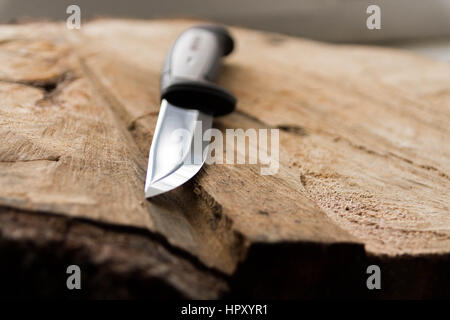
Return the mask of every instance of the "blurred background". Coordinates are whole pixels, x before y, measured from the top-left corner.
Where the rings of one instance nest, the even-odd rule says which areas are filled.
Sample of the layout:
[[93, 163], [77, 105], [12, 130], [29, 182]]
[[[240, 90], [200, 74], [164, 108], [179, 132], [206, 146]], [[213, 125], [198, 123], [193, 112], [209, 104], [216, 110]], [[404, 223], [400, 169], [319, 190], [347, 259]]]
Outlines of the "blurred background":
[[[24, 19], [37, 19], [62, 20], [67, 18], [66, 9], [69, 4], [80, 5], [82, 22], [98, 17], [114, 17], [143, 19], [169, 17], [183, 17], [207, 19], [231, 25], [235, 25], [276, 32], [330, 42], [373, 44], [405, 48], [441, 60], [450, 61], [450, 0], [277, 0], [191, 0], [187, 1], [175, 0], [115, 0], [0, 0], [0, 23], [6, 23]], [[369, 15], [365, 11], [369, 5], [378, 5], [381, 9], [381, 30], [369, 30], [366, 26], [366, 20]]]

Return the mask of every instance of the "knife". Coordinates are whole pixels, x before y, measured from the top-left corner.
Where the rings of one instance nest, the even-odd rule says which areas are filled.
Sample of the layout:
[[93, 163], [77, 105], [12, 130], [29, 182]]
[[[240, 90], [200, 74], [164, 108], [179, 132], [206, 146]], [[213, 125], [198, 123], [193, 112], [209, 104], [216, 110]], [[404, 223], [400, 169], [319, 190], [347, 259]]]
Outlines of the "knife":
[[194, 176], [200, 169], [206, 159], [209, 141], [203, 140], [204, 134], [212, 125], [213, 117], [228, 114], [234, 110], [236, 103], [236, 98], [225, 89], [213, 83], [218, 73], [221, 58], [231, 53], [234, 47], [234, 42], [226, 28], [216, 25], [200, 25], [187, 29], [174, 42], [166, 58], [161, 77], [161, 106], [150, 149], [147, 174], [145, 186], [145, 197], [149, 198], [173, 189], [181, 185]]

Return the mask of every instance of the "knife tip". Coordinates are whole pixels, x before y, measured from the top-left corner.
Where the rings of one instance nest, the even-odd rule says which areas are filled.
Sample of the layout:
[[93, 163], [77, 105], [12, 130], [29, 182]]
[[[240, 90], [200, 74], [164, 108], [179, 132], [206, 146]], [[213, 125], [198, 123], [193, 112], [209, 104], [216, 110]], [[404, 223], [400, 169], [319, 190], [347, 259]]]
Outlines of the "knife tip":
[[145, 196], [146, 198], [150, 198], [156, 196], [165, 192], [166, 191], [155, 188], [151, 186], [150, 186], [146, 188], [145, 192]]

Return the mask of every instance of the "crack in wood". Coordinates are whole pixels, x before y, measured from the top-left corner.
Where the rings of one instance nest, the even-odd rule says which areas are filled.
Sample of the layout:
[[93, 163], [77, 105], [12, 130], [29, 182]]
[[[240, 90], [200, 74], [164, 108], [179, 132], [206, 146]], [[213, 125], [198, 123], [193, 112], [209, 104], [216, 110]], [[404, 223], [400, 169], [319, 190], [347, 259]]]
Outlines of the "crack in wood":
[[52, 157], [33, 159], [26, 159], [8, 160], [4, 160], [0, 159], [0, 163], [13, 163], [28, 162], [45, 161], [56, 162], [60, 161], [61, 157], [62, 156], [54, 156], [56, 157]]
[[42, 80], [20, 80], [4, 79], [0, 79], [0, 83], [1, 82], [12, 84], [17, 84], [26, 86], [38, 89], [43, 91], [45, 97], [41, 100], [47, 100], [57, 94], [55, 93], [60, 90], [62, 86], [68, 85], [68, 84], [77, 79], [77, 78], [71, 71], [67, 71], [53, 78]]
[[388, 153], [388, 154], [393, 157], [397, 158], [407, 163], [417, 167], [420, 168], [424, 169], [428, 171], [433, 171], [437, 173], [440, 176], [448, 180], [450, 180], [450, 176], [444, 172], [432, 166], [416, 163], [415, 162], [411, 160], [400, 156], [391, 152]]
[[152, 116], [156, 116], [160, 113], [158, 112], [149, 112], [134, 118], [136, 119], [131, 120], [128, 126], [127, 127], [129, 131], [135, 130], [136, 123], [140, 120], [145, 118], [148, 117]]
[[299, 126], [291, 125], [278, 125], [277, 128], [284, 131], [295, 134], [299, 136], [307, 136], [308, 134], [308, 132], [303, 128]]

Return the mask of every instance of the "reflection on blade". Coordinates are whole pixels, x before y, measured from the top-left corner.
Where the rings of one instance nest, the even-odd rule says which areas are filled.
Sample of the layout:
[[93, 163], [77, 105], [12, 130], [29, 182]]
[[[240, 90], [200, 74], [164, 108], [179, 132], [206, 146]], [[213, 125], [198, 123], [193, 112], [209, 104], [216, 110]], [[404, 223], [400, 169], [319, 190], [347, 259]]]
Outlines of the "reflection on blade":
[[150, 151], [147, 175], [145, 187], [145, 193], [147, 198], [154, 196], [173, 189], [181, 185], [191, 178], [199, 171], [205, 160], [206, 154], [206, 149], [209, 141], [202, 141], [203, 133], [211, 127], [212, 121], [212, 117], [197, 110], [186, 109], [177, 107], [163, 99]]

